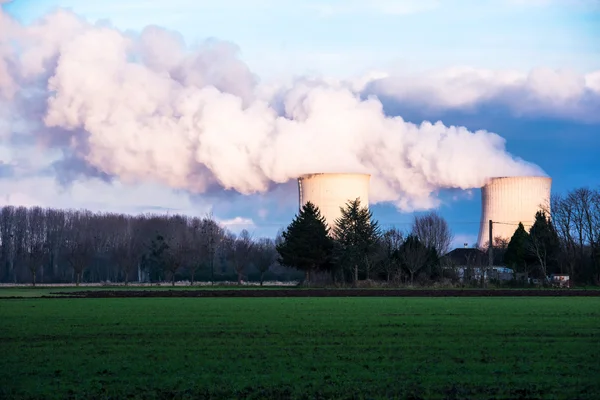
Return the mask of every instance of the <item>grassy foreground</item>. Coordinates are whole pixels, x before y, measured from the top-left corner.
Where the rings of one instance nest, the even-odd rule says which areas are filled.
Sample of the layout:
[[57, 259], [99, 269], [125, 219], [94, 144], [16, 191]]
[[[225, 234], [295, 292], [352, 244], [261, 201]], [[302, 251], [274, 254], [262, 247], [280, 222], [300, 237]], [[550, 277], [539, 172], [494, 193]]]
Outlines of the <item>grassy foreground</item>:
[[76, 399], [261, 398], [562, 398], [595, 399], [600, 391], [600, 298], [288, 298], [32, 299], [0, 300], [0, 398]]

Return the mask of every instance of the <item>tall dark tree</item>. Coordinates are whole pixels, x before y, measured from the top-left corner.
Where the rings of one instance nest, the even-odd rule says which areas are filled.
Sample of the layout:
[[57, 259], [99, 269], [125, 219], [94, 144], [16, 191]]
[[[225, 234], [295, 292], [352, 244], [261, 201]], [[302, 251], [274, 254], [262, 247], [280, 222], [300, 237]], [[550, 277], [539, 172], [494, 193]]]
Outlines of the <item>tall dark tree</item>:
[[421, 270], [436, 260], [437, 256], [434, 248], [428, 248], [423, 244], [419, 240], [416, 236], [411, 234], [407, 236], [399, 251], [403, 267], [408, 271], [410, 278], [410, 284], [414, 284], [414, 275]]
[[279, 264], [297, 269], [305, 272], [307, 281], [310, 281], [312, 274], [317, 271], [329, 268], [331, 261], [333, 246], [332, 240], [329, 236], [329, 230], [324, 218], [317, 207], [309, 201], [302, 208], [299, 213], [288, 227], [281, 233], [282, 241], [275, 247], [279, 255]]
[[89, 267], [94, 255], [95, 246], [97, 239], [96, 232], [92, 229], [93, 215], [90, 211], [78, 211], [69, 215], [68, 222], [68, 226], [64, 244], [66, 257], [74, 272], [76, 282], [76, 286], [79, 286], [85, 269]]
[[277, 253], [275, 243], [273, 239], [267, 238], [261, 238], [254, 247], [255, 257], [255, 261], [256, 267], [260, 273], [260, 286], [263, 286], [264, 279], [264, 275], [266, 274], [277, 259]]
[[378, 248], [378, 252], [380, 255], [380, 263], [381, 271], [387, 282], [390, 282], [391, 279], [398, 279], [401, 274], [401, 265], [400, 250], [404, 240], [403, 233], [396, 228], [392, 228], [384, 232], [380, 237]]
[[168, 264], [168, 257], [169, 245], [163, 236], [157, 233], [156, 237], [151, 240], [148, 253], [146, 266], [148, 270], [150, 281], [160, 281], [163, 273], [166, 269]]
[[550, 272], [556, 272], [558, 265], [560, 246], [560, 242], [556, 231], [552, 223], [543, 211], [538, 211], [535, 217], [535, 221], [529, 232], [529, 253], [536, 258], [538, 262], [541, 276], [545, 279]]
[[362, 207], [358, 198], [347, 203], [345, 208], [341, 208], [341, 217], [335, 221], [336, 224], [333, 230], [333, 236], [336, 241], [336, 247], [338, 255], [337, 259], [339, 263], [347, 268], [352, 268], [353, 272], [352, 279], [355, 283], [358, 279], [359, 266], [364, 270], [366, 278], [369, 280], [368, 257], [375, 252], [380, 234], [378, 223], [372, 219], [372, 212], [366, 207]]
[[234, 267], [237, 277], [238, 284], [242, 284], [246, 271], [248, 265], [253, 254], [255, 244], [250, 233], [245, 229], [243, 229], [238, 237], [235, 238], [233, 249], [233, 261]]
[[509, 242], [504, 255], [504, 262], [508, 267], [513, 269], [518, 272], [528, 272], [532, 261], [529, 251], [529, 243], [530, 239], [528, 233], [525, 229], [523, 224], [519, 223], [518, 227]]

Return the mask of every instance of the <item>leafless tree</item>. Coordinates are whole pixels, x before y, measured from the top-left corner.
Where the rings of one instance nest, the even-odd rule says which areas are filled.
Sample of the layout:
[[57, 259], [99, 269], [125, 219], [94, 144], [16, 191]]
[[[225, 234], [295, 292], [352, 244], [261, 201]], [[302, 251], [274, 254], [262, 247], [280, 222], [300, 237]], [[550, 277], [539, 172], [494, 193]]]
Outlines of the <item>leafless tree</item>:
[[386, 281], [389, 282], [393, 278], [399, 277], [401, 273], [401, 266], [400, 253], [404, 240], [404, 236], [402, 232], [395, 227], [384, 232], [380, 239], [378, 250], [381, 268], [386, 277]]
[[569, 198], [558, 194], [554, 194], [551, 199], [551, 217], [558, 234], [560, 240], [561, 250], [561, 263], [565, 265], [570, 276], [575, 276], [575, 269], [578, 262], [577, 260], [580, 255], [579, 248], [575, 235], [577, 235], [575, 227], [575, 205]]
[[201, 252], [204, 259], [207, 263], [211, 274], [211, 281], [214, 285], [214, 279], [215, 259], [220, 245], [225, 235], [225, 231], [215, 220], [211, 214], [207, 214], [202, 220], [201, 237]]
[[548, 249], [546, 245], [542, 239], [534, 235], [530, 235], [529, 241], [528, 242], [527, 249], [531, 255], [533, 255], [537, 260], [539, 264], [540, 270], [545, 280], [548, 275], [547, 270]]
[[[555, 195], [552, 198], [551, 216], [559, 236], [563, 254], [562, 261], [566, 264], [570, 274], [590, 277], [596, 283], [600, 283], [600, 191], [586, 188], [579, 188], [569, 193], [565, 196]], [[591, 268], [586, 272], [586, 264]]]
[[247, 265], [252, 253], [254, 245], [251, 234], [245, 229], [240, 232], [239, 236], [235, 240], [233, 250], [233, 255], [234, 267], [237, 274], [238, 279], [238, 283], [241, 284], [242, 282]]
[[267, 238], [261, 238], [254, 247], [255, 253], [256, 266], [260, 273], [260, 286], [263, 286], [264, 278], [265, 273], [268, 272], [271, 267], [275, 262], [277, 258], [277, 253], [274, 240]]
[[413, 285], [414, 281], [414, 275], [423, 268], [425, 267], [429, 258], [429, 249], [424, 246], [415, 236], [410, 235], [403, 243], [400, 252], [401, 259], [410, 276], [410, 284]]
[[[46, 212], [46, 235], [48, 255], [48, 266], [51, 277], [57, 281], [59, 278], [59, 261], [64, 242], [66, 222], [66, 216], [65, 212], [61, 210], [47, 209]], [[42, 276], [44, 273], [44, 269], [42, 269]]]
[[190, 275], [190, 286], [193, 286], [195, 279], [196, 272], [207, 259], [205, 252], [207, 252], [203, 245], [203, 227], [202, 220], [196, 217], [191, 219], [190, 218], [188, 230], [187, 263], [187, 268]]
[[15, 276], [13, 275], [14, 263], [14, 207], [10, 206], [6, 206], [1, 209], [0, 214], [0, 237], [2, 246], [0, 252], [0, 258], [2, 270], [1, 269], [0, 277], [9, 280], [14, 280]]
[[83, 272], [90, 264], [94, 253], [96, 237], [93, 231], [91, 222], [92, 214], [88, 211], [77, 211], [68, 213], [67, 224], [64, 246], [66, 251], [66, 257], [73, 270], [77, 287], [80, 284]]
[[412, 229], [412, 234], [417, 237], [422, 244], [428, 248], [434, 248], [440, 257], [448, 253], [453, 239], [453, 235], [446, 220], [434, 211], [432, 211], [426, 214], [414, 217]]
[[36, 283], [37, 272], [43, 265], [47, 255], [46, 234], [46, 230], [44, 225], [45, 221], [45, 214], [43, 209], [39, 207], [35, 207], [27, 211], [27, 226], [25, 242], [26, 260], [26, 264], [31, 274], [32, 284], [34, 287]]
[[15, 266], [26, 265], [28, 256], [26, 247], [27, 245], [27, 208], [23, 207], [16, 207], [13, 218], [14, 223], [13, 236], [13, 258], [15, 265], [12, 272], [15, 282], [17, 279], [17, 272]]
[[112, 253], [116, 264], [123, 275], [124, 284], [127, 286], [129, 282], [129, 277], [134, 270], [138, 267], [141, 257], [142, 246], [141, 246], [139, 230], [136, 220], [129, 218], [123, 218], [119, 223], [120, 227], [119, 231], [115, 236], [115, 242], [112, 248]]
[[175, 278], [178, 271], [187, 263], [191, 249], [188, 227], [188, 222], [187, 217], [178, 215], [173, 217], [170, 229], [171, 231], [167, 240], [167, 244], [165, 268], [170, 274], [172, 287], [175, 285]]

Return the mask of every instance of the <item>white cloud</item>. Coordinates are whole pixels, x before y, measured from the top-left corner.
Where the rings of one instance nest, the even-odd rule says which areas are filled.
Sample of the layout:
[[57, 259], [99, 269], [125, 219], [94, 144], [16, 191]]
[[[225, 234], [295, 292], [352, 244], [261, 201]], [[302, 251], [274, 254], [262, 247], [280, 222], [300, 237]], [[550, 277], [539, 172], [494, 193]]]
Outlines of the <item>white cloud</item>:
[[70, 187], [62, 187], [51, 177], [38, 176], [15, 180], [8, 178], [0, 179], [0, 206], [9, 205], [36, 206], [69, 209], [88, 209], [98, 212], [111, 212], [132, 214], [149, 213], [163, 214], [168, 213], [180, 213], [188, 215], [202, 216], [211, 211], [210, 205], [201, 203], [193, 203], [185, 193], [177, 193], [167, 188], [151, 184], [126, 186], [118, 182], [109, 183], [98, 180], [75, 181]]
[[[210, 206], [192, 204], [186, 195], [176, 194], [165, 187], [203, 194], [219, 187], [247, 194], [272, 190], [274, 184], [290, 181], [300, 174], [314, 172], [368, 172], [372, 174], [372, 202], [392, 201], [402, 210], [427, 209], [438, 205], [437, 191], [442, 188], [472, 188], [481, 186], [489, 176], [543, 173], [538, 168], [506, 152], [504, 139], [487, 131], [469, 132], [466, 128], [427, 122], [417, 125], [383, 115], [382, 104], [377, 99], [361, 100], [356, 92], [365, 90], [431, 108], [470, 108], [489, 101], [502, 101], [519, 113], [552, 112], [580, 118], [588, 116], [589, 105], [580, 100], [589, 94], [598, 94], [598, 73], [583, 76], [572, 72], [541, 69], [527, 73], [460, 68], [416, 76], [399, 76], [378, 72], [355, 80], [302, 79], [276, 89], [257, 88], [254, 76], [238, 58], [236, 46], [217, 41], [189, 50], [178, 35], [155, 27], [146, 29], [138, 36], [104, 26], [92, 26], [68, 12], [59, 12], [32, 26], [16, 29], [24, 51], [14, 60], [19, 72], [9, 78], [49, 107], [33, 111], [23, 106], [21, 120], [37, 120], [36, 130], [31, 132], [43, 153], [77, 158], [83, 165], [119, 179], [112, 185], [98, 180], [76, 181], [67, 193], [49, 178], [34, 178], [23, 172], [16, 183], [5, 179], [0, 183], [5, 203], [21, 202], [56, 207], [84, 207], [96, 210], [131, 210], [135, 212], [160, 209], [203, 215]], [[41, 164], [31, 165], [0, 148], [0, 159], [23, 171], [41, 170]], [[255, 221], [241, 217], [223, 222], [230, 226], [253, 226]]]
[[237, 234], [243, 230], [251, 231], [256, 226], [253, 220], [249, 218], [239, 217], [240, 216], [228, 219], [217, 219], [217, 222], [221, 225], [226, 228], [230, 231]]
[[473, 109], [482, 104], [491, 103], [501, 104], [509, 108], [516, 115], [544, 115], [590, 121], [600, 121], [600, 115], [597, 111], [600, 104], [600, 71], [584, 74], [568, 70], [557, 70], [546, 68], [538, 68], [526, 73], [521, 72], [458, 67], [452, 69], [409, 75], [399, 75], [373, 80], [366, 92], [383, 96], [432, 109]]
[[596, 71], [586, 75], [585, 78], [585, 83], [587, 87], [596, 92], [600, 94], [600, 71]]

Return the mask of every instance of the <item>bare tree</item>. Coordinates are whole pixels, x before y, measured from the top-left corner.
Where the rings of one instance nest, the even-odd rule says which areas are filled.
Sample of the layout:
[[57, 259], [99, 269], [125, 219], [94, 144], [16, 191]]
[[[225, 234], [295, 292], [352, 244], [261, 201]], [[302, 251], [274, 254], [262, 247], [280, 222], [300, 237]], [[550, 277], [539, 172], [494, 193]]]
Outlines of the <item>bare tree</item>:
[[274, 240], [267, 238], [261, 238], [254, 247], [255, 253], [256, 266], [260, 273], [260, 286], [263, 286], [264, 278], [265, 273], [268, 272], [271, 267], [275, 262], [277, 258], [277, 253]]
[[207, 259], [205, 252], [207, 251], [203, 245], [203, 224], [201, 219], [196, 217], [191, 219], [190, 222], [188, 236], [188, 256], [187, 254], [188, 264], [187, 268], [190, 274], [190, 286], [193, 286], [196, 272]]
[[453, 239], [453, 235], [446, 220], [434, 211], [432, 211], [426, 214], [414, 217], [412, 229], [412, 235], [416, 236], [421, 243], [427, 248], [434, 248], [439, 256], [445, 255], [449, 250]]
[[166, 261], [164, 266], [169, 273], [171, 278], [171, 283], [174, 287], [176, 274], [188, 261], [190, 250], [189, 232], [187, 230], [188, 225], [187, 221], [187, 217], [178, 215], [172, 218], [170, 229], [171, 229], [170, 237], [168, 239], [168, 247], [166, 250]]
[[575, 231], [574, 227], [575, 221], [575, 210], [574, 203], [567, 197], [556, 194], [551, 197], [551, 214], [552, 220], [559, 236], [561, 249], [561, 264], [565, 265], [568, 272], [571, 277], [575, 277], [575, 270], [579, 255], [577, 242], [574, 235]]
[[0, 216], [0, 237], [1, 241], [0, 260], [2, 264], [1, 266], [4, 271], [0, 270], [0, 279], [12, 280], [16, 277], [13, 276], [14, 260], [14, 207], [10, 206], [6, 206], [1, 209]]
[[138, 267], [141, 256], [141, 245], [139, 233], [139, 229], [136, 227], [137, 221], [131, 218], [124, 218], [120, 223], [120, 231], [116, 236], [116, 241], [112, 248], [113, 257], [119, 269], [123, 274], [124, 283], [126, 287], [129, 281], [129, 277], [134, 270]]
[[37, 271], [43, 266], [47, 253], [45, 222], [45, 215], [44, 210], [38, 207], [35, 207], [27, 211], [27, 227], [25, 244], [26, 254], [26, 264], [31, 274], [32, 284], [34, 287], [36, 284]]
[[27, 264], [28, 255], [27, 252], [27, 218], [28, 210], [24, 207], [16, 207], [13, 218], [14, 223], [13, 236], [13, 260], [15, 264], [12, 269], [13, 281], [17, 283], [18, 277], [18, 273], [17, 268]]
[[209, 266], [211, 274], [211, 281], [214, 285], [215, 259], [219, 248], [226, 235], [225, 231], [215, 220], [211, 214], [207, 214], [202, 221], [202, 244]]
[[[66, 221], [66, 216], [65, 212], [61, 210], [47, 209], [46, 212], [46, 235], [48, 255], [47, 259], [50, 276], [55, 280], [59, 280], [59, 261], [64, 241]], [[45, 272], [42, 268], [42, 274]]]
[[430, 255], [430, 250], [421, 243], [416, 236], [409, 235], [402, 245], [400, 252], [401, 258], [405, 267], [408, 271], [410, 275], [410, 282], [412, 286], [414, 282], [414, 275], [419, 271], [426, 266]]
[[75, 211], [68, 214], [67, 226], [65, 242], [66, 257], [74, 272], [76, 282], [76, 286], [79, 286], [85, 268], [88, 267], [92, 259], [94, 252], [96, 238], [93, 231], [91, 222], [92, 214], [87, 211]]
[[240, 285], [243, 279], [246, 268], [254, 247], [251, 234], [247, 230], [243, 229], [240, 234], [235, 240], [233, 250], [233, 258], [235, 270], [237, 274], [238, 282]]
[[[565, 198], [555, 198], [553, 205], [552, 216], [557, 219], [557, 229], [563, 242], [569, 250], [577, 253], [578, 263], [580, 267], [580, 275], [587, 276], [586, 280], [590, 280], [600, 284], [600, 191], [586, 188], [580, 188], [570, 192]], [[584, 269], [586, 264], [590, 266], [586, 273]]]
[[546, 245], [543, 239], [536, 236], [530, 235], [530, 239], [528, 243], [527, 249], [531, 255], [533, 255], [537, 260], [539, 264], [540, 270], [544, 279], [546, 279], [548, 274], [547, 271], [547, 266], [548, 250]]
[[380, 239], [379, 243], [380, 263], [382, 270], [386, 277], [386, 281], [390, 282], [391, 279], [399, 276], [401, 272], [400, 250], [404, 241], [403, 233], [396, 228], [392, 228], [384, 232]]

